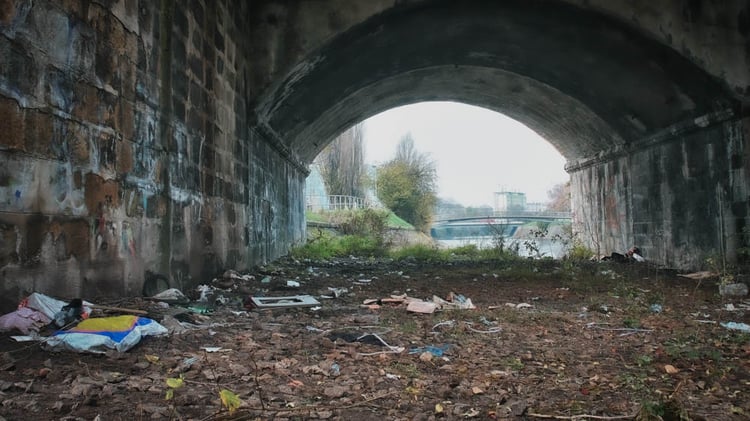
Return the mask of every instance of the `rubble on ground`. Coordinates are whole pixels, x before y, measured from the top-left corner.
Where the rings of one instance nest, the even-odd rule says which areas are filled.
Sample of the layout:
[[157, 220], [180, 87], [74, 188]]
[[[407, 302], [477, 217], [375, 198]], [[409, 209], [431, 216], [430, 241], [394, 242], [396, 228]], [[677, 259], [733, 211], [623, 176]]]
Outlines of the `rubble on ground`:
[[[604, 418], [647, 416], [657, 405], [699, 419], [740, 420], [750, 414], [750, 403], [743, 394], [750, 376], [748, 324], [750, 320], [750, 303], [745, 297], [721, 297], [712, 282], [674, 277], [652, 271], [612, 273], [599, 269], [565, 274], [555, 262], [533, 268], [474, 263], [443, 265], [402, 264], [347, 259], [319, 264], [301, 263], [276, 264], [249, 274], [229, 271], [191, 291], [163, 291], [148, 297], [106, 300], [85, 296], [78, 308], [73, 301], [57, 300], [43, 312], [27, 302], [40, 302], [38, 294], [21, 306], [23, 318], [36, 311], [44, 316], [0, 335], [0, 414], [7, 419], [216, 419], [521, 419], [594, 416]], [[61, 330], [77, 335], [103, 333], [125, 338], [146, 318], [160, 327], [154, 336], [141, 336], [130, 346], [96, 347], [97, 354], [52, 350]], [[77, 320], [63, 329], [49, 325], [66, 305]]]

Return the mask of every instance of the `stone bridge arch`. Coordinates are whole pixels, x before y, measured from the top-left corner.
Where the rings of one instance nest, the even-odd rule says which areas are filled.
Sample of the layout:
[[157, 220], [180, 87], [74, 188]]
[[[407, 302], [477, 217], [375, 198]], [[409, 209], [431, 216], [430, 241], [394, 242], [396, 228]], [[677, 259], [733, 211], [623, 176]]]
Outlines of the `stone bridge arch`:
[[[732, 194], [746, 189], [730, 162], [743, 156], [745, 90], [733, 89], [731, 77], [712, 75], [709, 70], [669, 44], [671, 34], [661, 41], [631, 22], [619, 20], [616, 12], [562, 2], [484, 1], [467, 2], [431, 1], [393, 7], [334, 36], [297, 63], [282, 80], [276, 82], [256, 107], [259, 130], [273, 142], [283, 144], [304, 164], [314, 158], [328, 140], [347, 127], [385, 109], [424, 100], [450, 100], [485, 107], [510, 116], [540, 133], [566, 157], [572, 177], [577, 226], [592, 247], [608, 252], [638, 244], [650, 257], [669, 266], [697, 267], [708, 253], [732, 253], [740, 244], [737, 232], [745, 223], [729, 209], [746, 209], [746, 198]], [[695, 19], [691, 13], [710, 13], [694, 4], [682, 6], [682, 19]]]

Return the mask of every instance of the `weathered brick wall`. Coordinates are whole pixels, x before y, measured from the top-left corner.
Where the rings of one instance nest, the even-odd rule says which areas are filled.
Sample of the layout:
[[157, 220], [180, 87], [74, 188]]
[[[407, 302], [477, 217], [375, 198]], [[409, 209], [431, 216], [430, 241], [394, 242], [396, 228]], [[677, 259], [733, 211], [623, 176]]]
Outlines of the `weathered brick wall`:
[[750, 139], [750, 118], [732, 117], [724, 121], [707, 123], [699, 122], [643, 141], [631, 150], [572, 171], [574, 222], [583, 240], [593, 247], [599, 244], [602, 253], [623, 252], [633, 245], [639, 246], [648, 259], [670, 267], [687, 269], [705, 267], [707, 257], [726, 256], [730, 262], [736, 260], [741, 249], [750, 246], [748, 231], [750, 200], [749, 180], [750, 154], [747, 144]]
[[12, 306], [25, 292], [40, 291], [66, 297], [140, 293], [147, 270], [168, 276], [177, 288], [204, 281], [224, 267], [243, 268], [279, 255], [289, 244], [304, 238], [302, 189], [304, 174], [251, 130], [246, 100], [250, 96], [248, 51], [245, 2], [205, 0], [140, 0], [98, 1], [12, 0], [0, 3], [0, 251], [0, 306]]

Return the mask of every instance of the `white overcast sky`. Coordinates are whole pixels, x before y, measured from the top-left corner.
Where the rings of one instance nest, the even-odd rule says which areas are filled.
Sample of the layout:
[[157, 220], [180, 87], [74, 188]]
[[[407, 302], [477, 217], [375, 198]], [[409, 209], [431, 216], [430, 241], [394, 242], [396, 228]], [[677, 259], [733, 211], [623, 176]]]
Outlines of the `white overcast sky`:
[[493, 205], [493, 192], [501, 190], [520, 191], [526, 193], [528, 202], [544, 202], [548, 200], [547, 192], [553, 185], [567, 181], [570, 177], [564, 170], [565, 160], [552, 145], [526, 126], [506, 116], [486, 109], [453, 102], [426, 102], [391, 109], [365, 121], [365, 158], [368, 163], [379, 164], [390, 160], [395, 154], [397, 144], [404, 134], [411, 132], [418, 152], [428, 153], [436, 164], [438, 177], [438, 196], [454, 200], [466, 206]]

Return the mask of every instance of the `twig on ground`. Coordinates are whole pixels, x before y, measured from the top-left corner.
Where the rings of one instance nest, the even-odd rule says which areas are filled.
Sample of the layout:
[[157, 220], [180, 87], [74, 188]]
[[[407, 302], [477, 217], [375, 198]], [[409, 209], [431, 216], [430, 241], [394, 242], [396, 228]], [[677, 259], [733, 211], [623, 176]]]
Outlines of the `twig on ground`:
[[[614, 328], [600, 327], [601, 324], [593, 323], [587, 323], [586, 327], [605, 331], [615, 331], [628, 332], [620, 335], [620, 336], [624, 336], [637, 333], [648, 333], [653, 332], [653, 329], [626, 328]], [[606, 323], [603, 325], [607, 325]]]
[[525, 414], [530, 417], [537, 418], [547, 419], [566, 420], [572, 420], [570, 421], [579, 420], [593, 419], [598, 420], [624, 420], [635, 419], [637, 414], [632, 415], [614, 416], [608, 416], [586, 415], [587, 414], [568, 416], [552, 415], [532, 413]]
[[489, 334], [498, 333], [502, 331], [502, 327], [493, 327], [487, 330], [481, 330], [473, 328], [471, 322], [464, 322], [467, 327], [467, 329], [471, 331], [476, 333]]

